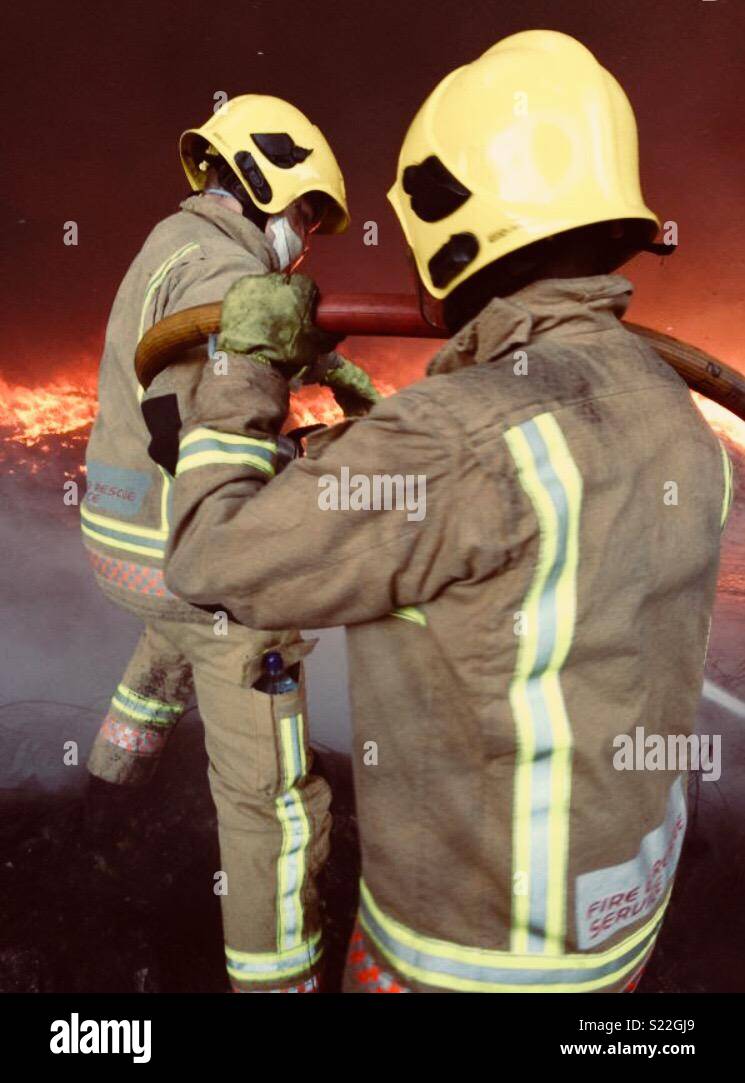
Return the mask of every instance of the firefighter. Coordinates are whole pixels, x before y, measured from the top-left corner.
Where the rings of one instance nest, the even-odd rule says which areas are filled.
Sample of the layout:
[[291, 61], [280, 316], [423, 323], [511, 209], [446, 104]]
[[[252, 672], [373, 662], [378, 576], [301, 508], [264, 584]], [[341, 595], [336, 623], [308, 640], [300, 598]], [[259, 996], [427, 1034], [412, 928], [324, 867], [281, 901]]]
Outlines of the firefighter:
[[[227, 102], [202, 127], [185, 132], [180, 143], [181, 160], [193, 194], [153, 230], [123, 279], [110, 316], [100, 373], [98, 414], [87, 450], [87, 494], [81, 510], [83, 538], [98, 582], [109, 598], [140, 616], [146, 623], [93, 747], [87, 766], [98, 779], [89, 808], [108, 800], [105, 783], [147, 783], [194, 689], [205, 728], [211, 790], [217, 808], [223, 879], [220, 884], [228, 972], [235, 990], [315, 991], [321, 950], [315, 880], [328, 848], [330, 794], [326, 782], [310, 773], [302, 660], [314, 645], [292, 630], [256, 631], [237, 624], [227, 611], [208, 612], [179, 600], [163, 582], [163, 558], [172, 527], [167, 419], [187, 411], [208, 355], [202, 347], [157, 380], [142, 403], [132, 365], [135, 348], [146, 330], [164, 316], [201, 303], [220, 301], [235, 280], [288, 271], [302, 259], [312, 232], [341, 233], [349, 223], [343, 179], [330, 146], [319, 129], [291, 104], [270, 96], [244, 95]], [[265, 438], [254, 442], [247, 460], [231, 438], [194, 445], [204, 475], [226, 460], [249, 461], [268, 479], [276, 469]], [[262, 680], [262, 657], [279, 647], [290, 679], [277, 696], [252, 687]], [[342, 384], [354, 366], [335, 356], [326, 358], [320, 378], [339, 383], [339, 398], [350, 397]], [[150, 444], [164, 464], [156, 466], [147, 452]]]
[[[669, 898], [687, 821], [685, 774], [675, 770], [623, 772], [613, 743], [639, 726], [659, 735], [691, 734], [700, 693], [723, 527], [731, 497], [730, 462], [675, 371], [620, 323], [634, 287], [614, 271], [634, 254], [653, 247], [659, 222], [640, 194], [635, 118], [622, 88], [582, 44], [558, 32], [530, 31], [511, 36], [445, 78], [428, 97], [407, 131], [390, 195], [415, 263], [425, 305], [445, 321], [452, 337], [431, 362], [428, 378], [377, 404], [368, 415], [311, 438], [308, 454], [273, 480], [250, 463], [202, 468], [193, 454], [202, 433], [247, 448], [271, 445], [287, 409], [287, 377], [319, 349], [311, 319], [315, 290], [309, 279], [245, 278], [231, 287], [223, 307], [220, 344], [230, 358], [229, 376], [206, 370], [182, 425], [165, 578], [170, 589], [197, 604], [222, 604], [247, 625], [261, 628], [347, 626], [354, 727], [354, 766], [363, 863], [358, 924], [349, 953], [346, 988], [351, 991], [614, 992], [633, 988], [655, 943]], [[369, 507], [359, 495], [387, 478], [390, 491], [401, 481], [426, 482], [426, 514], [409, 514], [405, 500]], [[330, 478], [349, 485], [347, 499], [328, 501]], [[283, 313], [283, 335], [272, 332], [274, 311]]]

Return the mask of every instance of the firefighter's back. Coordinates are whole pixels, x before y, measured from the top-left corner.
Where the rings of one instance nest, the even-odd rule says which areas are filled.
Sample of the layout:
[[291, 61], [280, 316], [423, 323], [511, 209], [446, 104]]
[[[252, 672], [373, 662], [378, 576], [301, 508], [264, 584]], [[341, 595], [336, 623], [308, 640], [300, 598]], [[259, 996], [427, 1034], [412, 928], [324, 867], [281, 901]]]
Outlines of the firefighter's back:
[[[696, 408], [685, 384], [657, 354], [606, 313], [597, 318], [576, 306], [548, 330], [509, 350], [481, 313], [472, 342], [474, 363], [416, 386], [412, 395], [433, 399], [455, 423], [441, 438], [451, 443], [462, 478], [461, 508], [431, 512], [458, 515], [462, 577], [406, 620], [386, 620], [355, 631], [349, 639], [362, 682], [354, 695], [366, 719], [365, 732], [390, 751], [385, 765], [357, 773], [366, 862], [363, 908], [368, 930], [411, 981], [451, 988], [619, 988], [651, 948], [670, 888], [686, 822], [685, 779], [676, 760], [631, 762], [628, 751], [647, 735], [685, 738], [693, 732], [715, 589], [727, 475], [724, 451]], [[386, 635], [385, 689], [369, 658], [380, 659]], [[598, 294], [618, 292], [618, 280], [597, 280]], [[429, 963], [406, 966], [412, 950]]]
[[[214, 207], [201, 197], [192, 196], [183, 203], [181, 210], [158, 223], [131, 264], [117, 292], [109, 318], [99, 376], [99, 411], [87, 448], [87, 492], [81, 511], [83, 536], [99, 585], [114, 601], [143, 615], [206, 622], [207, 615], [173, 597], [163, 581], [163, 558], [169, 531], [170, 475], [152, 460], [147, 452], [151, 437], [142, 414], [143, 393], [133, 369], [136, 347], [147, 330], [164, 317], [194, 305], [220, 300], [231, 284], [243, 275], [263, 273], [273, 265], [267, 241], [257, 228], [237, 214]], [[156, 395], [173, 392], [183, 413], [206, 358], [205, 347], [198, 347], [159, 377], [151, 392]]]

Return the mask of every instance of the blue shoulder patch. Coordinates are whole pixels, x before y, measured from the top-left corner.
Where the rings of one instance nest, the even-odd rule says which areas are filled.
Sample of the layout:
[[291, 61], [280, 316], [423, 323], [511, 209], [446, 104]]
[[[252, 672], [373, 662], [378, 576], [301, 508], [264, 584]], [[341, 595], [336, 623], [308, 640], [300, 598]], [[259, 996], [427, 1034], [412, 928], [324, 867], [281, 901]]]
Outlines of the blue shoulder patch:
[[132, 518], [139, 513], [144, 498], [152, 483], [152, 478], [147, 473], [127, 468], [117, 467], [90, 460], [87, 464], [87, 483], [85, 503], [88, 508], [95, 511], [111, 512], [122, 518]]

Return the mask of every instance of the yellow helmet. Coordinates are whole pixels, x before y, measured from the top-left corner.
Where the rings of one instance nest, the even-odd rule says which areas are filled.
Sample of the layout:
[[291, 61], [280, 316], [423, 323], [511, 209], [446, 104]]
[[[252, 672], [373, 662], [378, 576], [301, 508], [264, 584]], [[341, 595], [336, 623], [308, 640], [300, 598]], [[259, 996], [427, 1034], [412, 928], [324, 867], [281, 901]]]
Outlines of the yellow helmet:
[[650, 242], [659, 227], [658, 219], [645, 205], [640, 188], [636, 123], [630, 104], [619, 84], [581, 43], [561, 32], [534, 30], [508, 36], [475, 61], [450, 73], [430, 94], [412, 121], [401, 147], [396, 180], [388, 194], [414, 256], [421, 282], [439, 300], [488, 264], [543, 238], [585, 225], [621, 219], [646, 220]]
[[192, 190], [204, 190], [206, 179], [206, 155], [219, 154], [229, 166], [256, 207], [267, 214], [281, 213], [291, 202], [311, 192], [320, 192], [328, 196], [318, 232], [341, 233], [348, 227], [350, 221], [343, 178], [334, 154], [322, 133], [302, 112], [286, 101], [272, 96], [247, 94], [226, 101], [204, 125], [182, 133], [180, 141], [181, 160]]

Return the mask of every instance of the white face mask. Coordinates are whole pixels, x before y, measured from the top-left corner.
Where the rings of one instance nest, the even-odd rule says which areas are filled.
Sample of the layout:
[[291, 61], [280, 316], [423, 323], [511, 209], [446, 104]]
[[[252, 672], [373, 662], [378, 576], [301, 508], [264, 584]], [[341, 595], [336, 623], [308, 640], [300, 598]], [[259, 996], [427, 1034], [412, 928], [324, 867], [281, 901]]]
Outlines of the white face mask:
[[265, 227], [265, 232], [277, 256], [280, 270], [286, 270], [296, 263], [303, 254], [306, 246], [305, 236], [301, 236], [290, 223], [285, 211], [284, 213], [270, 216]]

